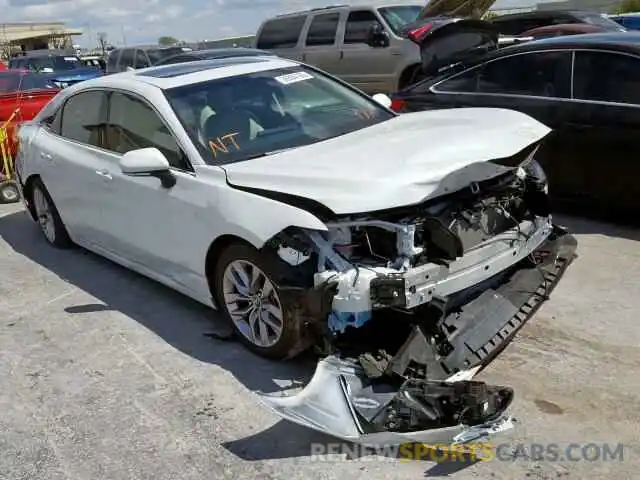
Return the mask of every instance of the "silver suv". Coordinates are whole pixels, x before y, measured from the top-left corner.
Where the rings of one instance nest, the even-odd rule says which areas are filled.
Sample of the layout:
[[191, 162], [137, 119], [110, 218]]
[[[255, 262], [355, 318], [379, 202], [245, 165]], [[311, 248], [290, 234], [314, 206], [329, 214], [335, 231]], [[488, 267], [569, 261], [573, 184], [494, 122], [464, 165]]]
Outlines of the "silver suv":
[[266, 20], [259, 28], [255, 41], [255, 48], [272, 51], [280, 56], [310, 64], [338, 77], [368, 93], [390, 93], [414, 82], [420, 74], [420, 54], [418, 46], [399, 35], [404, 25], [417, 19], [425, 5], [417, 5], [337, 6], [319, 8], [282, 15]]

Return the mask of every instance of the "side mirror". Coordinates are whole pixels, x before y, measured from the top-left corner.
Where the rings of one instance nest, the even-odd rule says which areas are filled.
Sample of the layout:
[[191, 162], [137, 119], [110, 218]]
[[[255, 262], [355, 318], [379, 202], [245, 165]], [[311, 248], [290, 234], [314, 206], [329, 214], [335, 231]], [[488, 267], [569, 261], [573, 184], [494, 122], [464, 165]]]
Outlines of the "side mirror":
[[384, 48], [390, 46], [390, 39], [388, 34], [379, 23], [375, 23], [370, 26], [367, 37], [367, 44], [374, 48]]
[[390, 97], [385, 94], [381, 93], [376, 93], [378, 94], [373, 95], [372, 99], [384, 107], [390, 109], [392, 106], [392, 101]]
[[120, 168], [124, 174], [132, 176], [151, 176], [159, 179], [164, 188], [172, 188], [176, 183], [176, 179], [170, 169], [169, 163], [165, 156], [157, 149], [153, 148], [144, 148], [130, 151], [124, 154], [120, 160]]

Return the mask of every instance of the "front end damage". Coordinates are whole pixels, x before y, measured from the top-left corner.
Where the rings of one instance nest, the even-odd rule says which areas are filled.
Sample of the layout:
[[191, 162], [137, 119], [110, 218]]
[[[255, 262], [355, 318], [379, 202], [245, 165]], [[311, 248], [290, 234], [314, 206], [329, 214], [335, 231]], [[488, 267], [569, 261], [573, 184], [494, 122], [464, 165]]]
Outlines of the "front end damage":
[[288, 290], [299, 294], [301, 330], [314, 333], [313, 339], [324, 356], [310, 382], [297, 396], [260, 395], [261, 402], [283, 418], [344, 440], [368, 444], [429, 443], [467, 443], [513, 427], [506, 413], [515, 393], [509, 387], [489, 385], [473, 379], [508, 343], [551, 292], [575, 256], [576, 240], [551, 220], [545, 175], [531, 156], [518, 167], [504, 169], [502, 173], [414, 207], [365, 215], [355, 215], [327, 220], [328, 234], [310, 231], [284, 232], [268, 244], [294, 270], [313, 271], [313, 285], [303, 292], [293, 286]]

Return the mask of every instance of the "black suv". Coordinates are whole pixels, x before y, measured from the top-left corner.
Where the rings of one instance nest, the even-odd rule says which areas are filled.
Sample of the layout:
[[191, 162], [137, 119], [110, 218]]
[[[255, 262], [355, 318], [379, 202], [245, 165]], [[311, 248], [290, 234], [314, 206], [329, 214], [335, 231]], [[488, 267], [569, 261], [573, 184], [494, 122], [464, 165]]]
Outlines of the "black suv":
[[192, 48], [184, 46], [170, 46], [166, 47], [156, 45], [152, 46], [140, 46], [119, 48], [111, 51], [107, 59], [106, 72], [108, 74], [144, 68], [156, 65], [159, 62], [172, 56], [192, 51]]

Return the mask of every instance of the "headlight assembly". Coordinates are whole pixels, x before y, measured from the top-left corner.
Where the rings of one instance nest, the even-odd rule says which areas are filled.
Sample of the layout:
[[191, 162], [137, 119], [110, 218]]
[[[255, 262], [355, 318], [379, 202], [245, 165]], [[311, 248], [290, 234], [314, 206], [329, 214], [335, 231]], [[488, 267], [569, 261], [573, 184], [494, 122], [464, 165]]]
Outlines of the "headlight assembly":
[[540, 185], [545, 193], [548, 193], [548, 181], [546, 173], [540, 164], [533, 158], [535, 150], [525, 161], [521, 163], [516, 174], [521, 180], [525, 180], [529, 179]]

